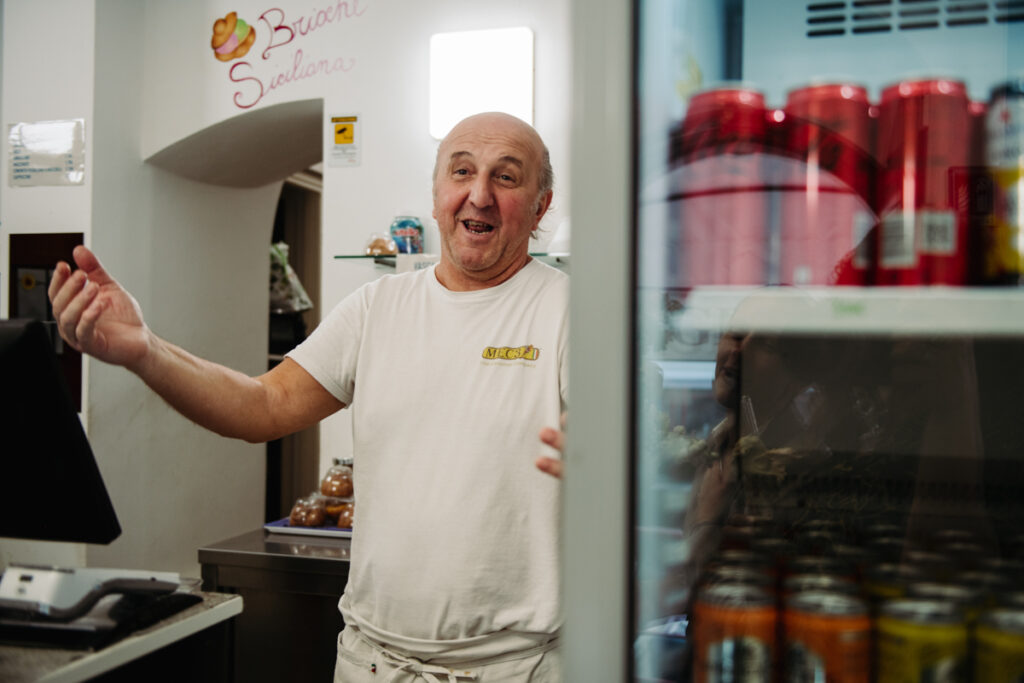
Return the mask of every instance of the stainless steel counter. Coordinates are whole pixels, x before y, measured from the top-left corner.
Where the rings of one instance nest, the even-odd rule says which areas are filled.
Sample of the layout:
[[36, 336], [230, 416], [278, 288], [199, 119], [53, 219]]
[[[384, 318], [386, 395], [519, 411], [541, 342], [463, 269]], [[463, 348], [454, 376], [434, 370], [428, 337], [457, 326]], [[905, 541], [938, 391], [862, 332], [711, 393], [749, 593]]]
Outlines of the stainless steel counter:
[[198, 549], [198, 560], [202, 566], [203, 590], [240, 594], [244, 597], [245, 611], [235, 619], [235, 680], [247, 682], [294, 680], [332, 680], [336, 651], [336, 640], [343, 624], [337, 605], [348, 577], [350, 540], [346, 538], [328, 538], [272, 533], [259, 529]]

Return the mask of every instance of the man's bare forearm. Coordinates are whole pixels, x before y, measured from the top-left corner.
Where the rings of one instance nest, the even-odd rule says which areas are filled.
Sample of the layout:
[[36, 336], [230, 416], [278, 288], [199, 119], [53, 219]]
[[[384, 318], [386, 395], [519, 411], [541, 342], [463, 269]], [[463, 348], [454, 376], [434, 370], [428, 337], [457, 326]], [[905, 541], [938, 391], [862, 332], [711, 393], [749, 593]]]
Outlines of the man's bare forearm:
[[225, 366], [202, 359], [171, 343], [153, 335], [149, 350], [137, 364], [129, 368], [170, 405], [188, 419], [223, 436], [242, 439], [252, 443], [266, 442], [294, 432], [315, 423], [343, 406], [292, 361], [286, 361], [275, 370], [258, 377], [251, 377]]

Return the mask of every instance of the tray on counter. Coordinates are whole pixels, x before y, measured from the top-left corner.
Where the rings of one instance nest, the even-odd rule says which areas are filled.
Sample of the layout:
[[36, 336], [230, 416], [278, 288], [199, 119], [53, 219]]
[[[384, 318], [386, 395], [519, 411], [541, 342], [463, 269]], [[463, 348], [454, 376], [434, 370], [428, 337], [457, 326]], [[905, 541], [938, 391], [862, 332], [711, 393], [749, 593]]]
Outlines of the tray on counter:
[[335, 526], [295, 527], [289, 525], [288, 517], [282, 519], [264, 524], [264, 529], [271, 533], [275, 533], [295, 535], [350, 538], [352, 535], [352, 528], [339, 528]]

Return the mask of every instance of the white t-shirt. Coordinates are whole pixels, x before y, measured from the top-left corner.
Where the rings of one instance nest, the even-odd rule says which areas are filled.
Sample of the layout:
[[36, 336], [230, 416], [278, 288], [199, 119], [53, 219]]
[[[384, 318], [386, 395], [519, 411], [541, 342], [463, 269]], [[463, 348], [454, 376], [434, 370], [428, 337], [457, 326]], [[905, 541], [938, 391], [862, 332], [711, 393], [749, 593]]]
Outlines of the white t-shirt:
[[375, 639], [415, 654], [489, 652], [488, 643], [519, 635], [525, 644], [560, 627], [559, 581], [560, 483], [534, 466], [538, 454], [557, 455], [538, 440], [544, 426], [557, 427], [567, 399], [568, 276], [533, 259], [509, 280], [488, 290], [451, 292], [437, 281], [433, 268], [376, 279], [342, 301], [304, 343], [288, 354], [353, 412], [355, 518], [350, 575], [340, 606], [344, 619]]

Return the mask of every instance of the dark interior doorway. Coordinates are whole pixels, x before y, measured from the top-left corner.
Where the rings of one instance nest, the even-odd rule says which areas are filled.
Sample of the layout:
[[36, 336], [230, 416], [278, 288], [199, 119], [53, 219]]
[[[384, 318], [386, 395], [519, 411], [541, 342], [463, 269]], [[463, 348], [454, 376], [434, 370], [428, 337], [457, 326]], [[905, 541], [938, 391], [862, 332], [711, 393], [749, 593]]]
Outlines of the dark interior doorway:
[[[320, 285], [321, 241], [320, 237], [322, 177], [315, 169], [290, 176], [283, 185], [277, 209], [272, 237], [272, 244], [283, 242], [288, 245], [288, 262], [312, 303], [312, 308], [298, 313], [269, 313], [268, 370], [283, 360], [284, 354], [304, 339], [319, 321], [321, 300]], [[315, 426], [267, 444], [265, 521], [274, 521], [288, 516], [294, 501], [317, 488], [319, 473], [319, 427]]]

